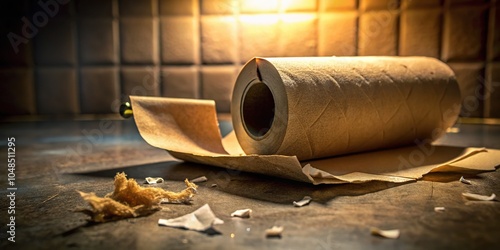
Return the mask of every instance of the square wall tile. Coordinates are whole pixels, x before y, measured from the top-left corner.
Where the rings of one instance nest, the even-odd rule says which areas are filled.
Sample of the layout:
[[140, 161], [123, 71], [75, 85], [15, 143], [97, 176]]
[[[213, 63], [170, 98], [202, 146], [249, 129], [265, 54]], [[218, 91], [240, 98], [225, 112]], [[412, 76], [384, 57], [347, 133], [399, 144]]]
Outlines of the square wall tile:
[[[64, 19], [67, 20], [74, 16], [74, 1], [66, 0], [37, 0], [39, 1], [32, 0], [31, 3], [31, 12], [28, 16], [35, 22], [34, 19], [42, 20], [42, 13], [46, 14], [50, 20], [49, 22], [52, 20]], [[41, 27], [44, 25], [36, 25]]]
[[345, 12], [329, 12], [320, 14], [319, 22], [318, 45], [318, 52], [319, 56], [356, 56], [357, 30], [358, 17], [357, 12], [351, 11]]
[[280, 0], [254, 0], [250, 1], [242, 0], [244, 1], [240, 1], [240, 12], [243, 13], [259, 13], [278, 12], [279, 10], [280, 4]]
[[283, 50], [281, 52], [282, 56], [317, 56], [317, 14], [288, 14], [280, 16], [282, 20], [280, 46]]
[[[239, 42], [240, 46], [239, 53], [241, 63], [245, 63], [252, 58], [257, 56], [264, 57], [276, 57], [281, 55], [281, 47], [276, 45], [280, 42], [280, 21], [278, 16], [273, 14], [259, 14], [257, 15], [240, 15], [239, 20]], [[269, 46], [273, 44], [277, 46]]]
[[428, 8], [433, 8], [441, 6], [441, 4], [446, 0], [401, 0], [401, 8], [404, 9], [409, 9]]
[[80, 60], [82, 64], [112, 64], [117, 63], [117, 51], [115, 37], [117, 37], [117, 26], [111, 18], [103, 18], [97, 19], [81, 19], [79, 25], [79, 46], [80, 48], [79, 53]]
[[364, 11], [377, 10], [395, 10], [399, 8], [399, 0], [359, 0], [359, 9]]
[[415, 10], [411, 10], [405, 11], [401, 14], [399, 48], [399, 55], [404, 56], [427, 56], [437, 58], [440, 56], [441, 26], [441, 9], [417, 9]]
[[149, 66], [145, 66], [143, 67], [122, 67], [120, 74], [121, 84], [122, 97], [123, 101], [129, 101], [129, 95], [148, 96], [159, 96], [160, 90], [160, 82], [158, 68]]
[[487, 99], [484, 101], [486, 102], [485, 117], [500, 118], [500, 63], [495, 63], [488, 65], [487, 69], [488, 77], [487, 76], [488, 82], [485, 91], [488, 92]]
[[118, 3], [119, 9], [119, 13], [120, 17], [151, 17], [155, 15], [156, 13], [156, 9], [153, 0], [119, 0]]
[[74, 65], [76, 61], [75, 32], [76, 25], [74, 22], [66, 20], [50, 20], [45, 27], [39, 29], [37, 34], [34, 38], [34, 55], [36, 64], [41, 65]]
[[315, 0], [281, 0], [281, 4], [280, 9], [287, 12], [298, 12], [296, 11], [305, 12], [303, 11], [313, 12], [317, 10], [317, 1]]
[[193, 15], [197, 13], [196, 9], [197, 9], [198, 5], [197, 4], [198, 0], [158, 0], [159, 7], [159, 11], [160, 15]]
[[484, 105], [482, 97], [484, 93], [484, 84], [485, 80], [484, 75], [485, 68], [483, 63], [449, 63], [449, 65], [455, 73], [460, 90], [461, 94], [462, 104], [461, 117], [482, 117]]
[[57, 67], [51, 68], [44, 67], [36, 69], [36, 75], [35, 79], [36, 83], [36, 99], [38, 114], [45, 115], [76, 114], [80, 112], [79, 105], [78, 90], [75, 70], [72, 68], [61, 68]]
[[234, 86], [237, 74], [236, 68], [233, 66], [204, 66], [201, 70], [202, 96], [203, 99], [215, 100], [216, 104], [217, 112], [221, 112], [226, 113], [230, 112], [230, 105], [233, 86]]
[[320, 10], [323, 11], [330, 11], [349, 10], [356, 10], [357, 6], [357, 0], [320, 0]]
[[201, 38], [202, 60], [203, 63], [212, 64], [232, 63], [236, 61], [236, 38], [237, 34], [236, 29], [236, 21], [234, 17], [230, 16], [202, 16], [201, 21]]
[[370, 56], [383, 55], [392, 56], [397, 55], [398, 15], [389, 11], [374, 11], [372, 12], [368, 12], [361, 14], [359, 22], [358, 41], [358, 55], [363, 56]]
[[464, 5], [479, 4], [483, 4], [488, 2], [492, 0], [445, 0], [445, 3], [448, 5], [454, 6], [459, 5]]
[[116, 15], [113, 4], [113, 0], [77, 0], [76, 3], [76, 13], [81, 17], [87, 17], [92, 18], [96, 17], [103, 18], [115, 17]]
[[7, 66], [30, 66], [33, 64], [32, 51], [33, 41], [27, 37], [23, 34], [23, 22], [16, 18], [17, 19], [13, 19], [0, 22], [0, 33], [3, 36], [0, 40], [0, 65]]
[[121, 41], [120, 50], [122, 63], [127, 64], [155, 64], [158, 60], [158, 34], [155, 21], [150, 18], [128, 18], [120, 20], [120, 37]]
[[19, 68], [0, 68], [0, 116], [7, 115], [27, 115], [36, 113], [35, 100], [35, 94], [33, 76], [33, 72], [31, 69]]
[[494, 13], [495, 18], [493, 23], [493, 27], [490, 27], [489, 33], [490, 31], [491, 33], [489, 34], [493, 35], [493, 47], [489, 50], [491, 51], [489, 57], [490, 60], [496, 60], [496, 61], [500, 60], [500, 5], [497, 5], [496, 9]]
[[115, 67], [83, 67], [80, 71], [80, 95], [81, 113], [88, 113], [95, 114], [100, 113], [102, 114], [113, 113], [112, 104], [119, 101], [119, 91], [118, 72]]
[[216, 14], [221, 15], [225, 15], [237, 13], [239, 6], [239, 1], [237, 0], [201, 0], [201, 14], [206, 14], [211, 15]]
[[199, 98], [199, 74], [195, 66], [191, 66], [189, 67], [163, 67], [161, 71], [162, 96], [168, 97], [181, 98]]
[[195, 18], [188, 16], [173, 16], [171, 17], [165, 17], [161, 18], [161, 54], [162, 62], [166, 64], [194, 64], [199, 62], [199, 32], [198, 23]]
[[476, 7], [466, 6], [468, 7], [452, 8], [445, 12], [444, 25], [444, 30], [442, 54], [442, 60], [446, 61], [455, 60], [482, 60], [485, 58], [486, 44], [487, 21], [486, 8], [480, 6]]

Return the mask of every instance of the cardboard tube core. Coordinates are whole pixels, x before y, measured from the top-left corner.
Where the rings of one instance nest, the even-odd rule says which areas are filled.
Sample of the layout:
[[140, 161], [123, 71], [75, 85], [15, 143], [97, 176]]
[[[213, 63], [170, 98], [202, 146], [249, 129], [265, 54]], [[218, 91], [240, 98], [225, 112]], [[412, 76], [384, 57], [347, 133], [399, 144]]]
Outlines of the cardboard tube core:
[[259, 81], [249, 85], [246, 90], [243, 96], [241, 108], [242, 122], [247, 133], [253, 138], [257, 140], [264, 138], [273, 124], [275, 112], [275, 101], [272, 92], [266, 84]]

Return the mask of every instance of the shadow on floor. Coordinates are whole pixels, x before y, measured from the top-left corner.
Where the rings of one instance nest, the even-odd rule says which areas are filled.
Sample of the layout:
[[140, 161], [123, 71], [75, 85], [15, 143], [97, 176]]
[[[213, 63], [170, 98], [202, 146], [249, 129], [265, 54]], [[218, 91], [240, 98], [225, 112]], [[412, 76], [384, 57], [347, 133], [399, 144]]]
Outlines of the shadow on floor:
[[[305, 196], [311, 196], [315, 202], [324, 204], [339, 196], [356, 196], [379, 191], [398, 186], [402, 184], [373, 181], [365, 183], [351, 184], [323, 185], [315, 185], [263, 175], [221, 168], [211, 166], [192, 163], [172, 161], [130, 166], [120, 168], [72, 174], [96, 177], [113, 178], [117, 172], [125, 172], [129, 178], [133, 178], [139, 180], [149, 177], [161, 177], [166, 180], [179, 181], [183, 181], [185, 178], [192, 179], [202, 176], [207, 176], [208, 182], [198, 183], [199, 186], [235, 195], [253, 199], [283, 204], [289, 204], [300, 199]], [[211, 186], [216, 183], [216, 187]]]

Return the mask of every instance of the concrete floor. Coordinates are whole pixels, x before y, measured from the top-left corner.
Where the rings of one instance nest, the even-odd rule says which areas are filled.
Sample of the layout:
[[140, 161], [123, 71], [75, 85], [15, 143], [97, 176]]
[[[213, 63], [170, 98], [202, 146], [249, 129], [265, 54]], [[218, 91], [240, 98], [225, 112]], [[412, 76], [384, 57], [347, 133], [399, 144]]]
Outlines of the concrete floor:
[[[7, 137], [16, 137], [16, 166], [15, 243], [9, 242], [6, 225], [0, 233], [0, 249], [110, 249], [199, 249], [244, 249], [248, 248], [323, 249], [412, 249], [416, 248], [493, 249], [500, 245], [500, 202], [467, 202], [460, 195], [465, 192], [500, 195], [500, 171], [464, 176], [473, 181], [474, 185], [466, 185], [457, 181], [463, 174], [432, 174], [419, 181], [400, 185], [378, 182], [360, 184], [322, 185], [318, 186], [253, 174], [176, 161], [164, 151], [151, 147], [142, 140], [132, 120], [119, 121], [29, 122], [19, 123], [0, 123], [0, 132], [4, 141], [1, 148], [0, 161], [7, 162]], [[163, 205], [164, 209], [149, 216], [100, 224], [88, 224], [86, 215], [74, 212], [77, 207], [88, 207], [75, 191], [95, 192], [100, 196], [112, 191], [114, 174], [122, 171], [139, 181], [148, 176], [163, 177], [167, 182], [158, 185], [171, 191], [180, 191], [185, 186], [181, 180], [205, 175], [209, 180], [201, 184], [191, 205]], [[176, 217], [193, 211], [205, 204], [209, 204], [215, 214], [226, 222], [215, 227], [219, 234], [211, 235], [193, 231], [157, 226], [158, 219]], [[438, 144], [500, 148], [500, 126], [458, 124], [460, 132], [446, 135]], [[0, 193], [2, 225], [8, 224], [7, 168], [3, 166], [0, 170], [3, 185]], [[370, 227], [401, 230], [400, 239], [386, 239], [370, 235]], [[264, 230], [274, 225], [281, 225], [285, 228], [281, 238], [265, 238]], [[253, 215], [250, 219], [231, 218], [229, 213], [241, 208], [252, 208]], [[291, 203], [299, 200], [306, 195], [312, 196], [313, 201], [310, 205], [298, 208]], [[445, 206], [447, 211], [441, 213], [434, 212], [434, 206]], [[231, 127], [224, 123], [224, 133]]]

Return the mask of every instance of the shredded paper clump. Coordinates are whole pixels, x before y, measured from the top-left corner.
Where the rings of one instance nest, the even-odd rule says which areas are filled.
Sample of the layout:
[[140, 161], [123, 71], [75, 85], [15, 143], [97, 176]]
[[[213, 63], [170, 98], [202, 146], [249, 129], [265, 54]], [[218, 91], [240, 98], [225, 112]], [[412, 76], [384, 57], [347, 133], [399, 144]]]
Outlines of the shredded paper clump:
[[197, 185], [185, 179], [186, 188], [178, 193], [165, 190], [158, 187], [142, 187], [133, 179], [127, 179], [125, 173], [117, 173], [114, 180], [114, 191], [108, 194], [104, 197], [99, 197], [92, 192], [91, 193], [79, 192], [82, 198], [89, 203], [92, 209], [85, 209], [80, 212], [88, 214], [93, 222], [103, 222], [127, 218], [143, 216], [150, 214], [160, 209], [159, 203], [167, 200], [171, 203], [189, 203], [196, 193]]

